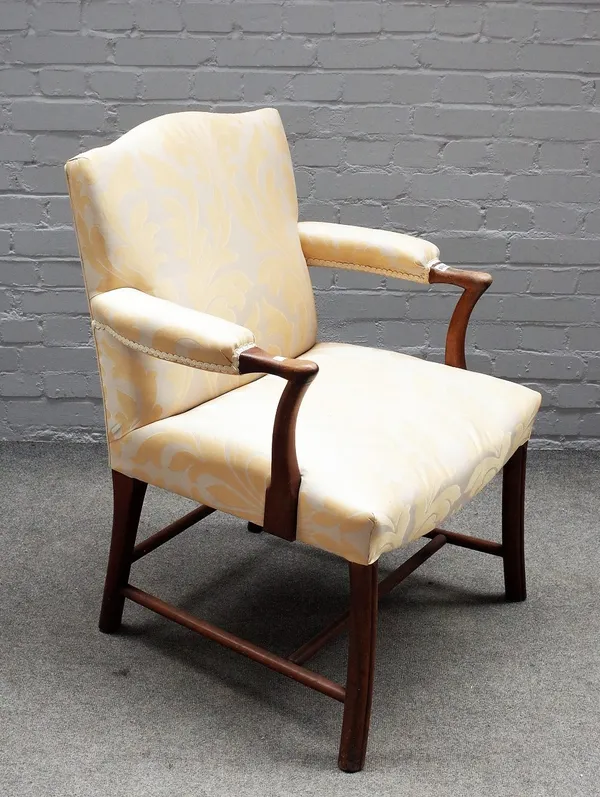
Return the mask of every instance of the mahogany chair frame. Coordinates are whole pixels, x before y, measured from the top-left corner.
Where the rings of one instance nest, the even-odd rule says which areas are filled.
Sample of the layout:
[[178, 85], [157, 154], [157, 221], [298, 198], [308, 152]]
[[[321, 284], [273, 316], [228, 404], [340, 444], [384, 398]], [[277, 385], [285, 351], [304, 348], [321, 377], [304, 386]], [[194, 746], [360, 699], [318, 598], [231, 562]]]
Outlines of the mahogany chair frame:
[[[202, 505], [142, 542], [135, 544], [139, 521], [147, 484], [113, 470], [114, 512], [111, 544], [99, 625], [101, 631], [114, 634], [120, 627], [126, 598], [342, 703], [344, 707], [338, 766], [345, 772], [356, 772], [363, 768], [366, 754], [373, 687], [378, 601], [447, 543], [500, 557], [503, 561], [506, 598], [510, 601], [523, 601], [526, 596], [524, 549], [524, 497], [527, 444], [514, 453], [503, 469], [502, 508], [502, 542], [496, 542], [439, 529], [428, 532], [429, 542], [382, 580], [378, 582], [378, 564], [362, 565], [349, 562], [350, 599], [348, 611], [310, 640], [286, 657], [279, 656], [170, 604], [130, 584], [129, 577], [132, 564], [213, 512], [213, 508]], [[271, 481], [265, 499], [264, 530], [290, 541], [295, 540], [297, 506], [301, 480], [295, 445], [296, 421], [302, 398], [318, 371], [317, 364], [307, 361], [272, 357], [256, 346], [240, 354], [240, 373], [271, 373], [287, 380], [274, 420]], [[456, 285], [463, 289], [450, 321], [446, 340], [445, 361], [447, 365], [466, 369], [465, 344], [467, 326], [474, 305], [493, 281], [489, 274], [453, 269], [439, 263], [430, 269], [429, 282]], [[348, 627], [349, 633], [346, 685], [339, 684], [304, 666], [322, 647]], [[249, 524], [250, 531], [262, 531], [261, 527]]]

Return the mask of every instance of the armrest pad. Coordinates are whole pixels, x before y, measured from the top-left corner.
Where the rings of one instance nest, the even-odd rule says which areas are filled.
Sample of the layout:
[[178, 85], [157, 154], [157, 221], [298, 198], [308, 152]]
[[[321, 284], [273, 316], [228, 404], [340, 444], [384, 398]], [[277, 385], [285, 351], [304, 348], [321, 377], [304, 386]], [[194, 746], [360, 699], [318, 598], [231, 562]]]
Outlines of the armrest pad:
[[439, 261], [440, 250], [433, 244], [422, 239], [390, 231], [376, 230], [354, 226], [320, 222], [300, 222], [298, 226], [302, 249], [308, 265], [333, 267], [372, 272], [388, 276], [406, 279], [422, 283], [429, 282], [429, 268]]
[[239, 356], [241, 352], [255, 345], [254, 336], [250, 330], [215, 316], [196, 311], [132, 288], [120, 288], [96, 295], [91, 302], [94, 329], [106, 330], [126, 346], [158, 358], [205, 370], [239, 374]]

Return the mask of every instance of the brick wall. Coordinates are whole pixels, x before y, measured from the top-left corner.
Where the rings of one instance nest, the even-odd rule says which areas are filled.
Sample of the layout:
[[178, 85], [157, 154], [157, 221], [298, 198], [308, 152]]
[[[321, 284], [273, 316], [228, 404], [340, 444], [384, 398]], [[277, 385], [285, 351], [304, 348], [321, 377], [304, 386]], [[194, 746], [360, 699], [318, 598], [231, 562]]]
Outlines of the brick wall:
[[[547, 0], [480, 2], [224, 2], [0, 2], [0, 106], [2, 130], [0, 147], [0, 435], [11, 440], [102, 437], [102, 417], [97, 376], [63, 174], [63, 162], [74, 154], [107, 141], [150, 116], [181, 109], [234, 110], [273, 104], [281, 111], [292, 147], [303, 217], [385, 227], [425, 235], [440, 245], [446, 263], [484, 267], [496, 280], [475, 314], [469, 342], [471, 367], [538, 387], [545, 397], [537, 428], [538, 444], [596, 446], [600, 441], [600, 269], [600, 85], [600, 2]], [[399, 348], [439, 360], [453, 297], [438, 288], [425, 292], [410, 285], [355, 273], [314, 271], [322, 337]]]

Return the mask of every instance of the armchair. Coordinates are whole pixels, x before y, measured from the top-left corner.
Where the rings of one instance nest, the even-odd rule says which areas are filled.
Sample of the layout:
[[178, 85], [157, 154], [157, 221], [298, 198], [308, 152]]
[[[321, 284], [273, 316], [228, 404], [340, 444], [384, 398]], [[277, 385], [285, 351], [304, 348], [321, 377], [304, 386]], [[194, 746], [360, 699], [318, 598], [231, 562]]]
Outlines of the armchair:
[[[66, 170], [101, 376], [114, 495], [113, 531], [100, 618], [100, 630], [114, 634], [120, 627], [127, 598], [337, 700], [344, 706], [338, 766], [347, 772], [360, 771], [365, 761], [372, 694], [378, 600], [447, 542], [502, 558], [507, 600], [525, 600], [523, 521], [526, 447], [541, 397], [528, 388], [465, 370], [465, 332], [474, 305], [492, 281], [488, 274], [445, 267], [435, 245], [410, 236], [343, 225], [298, 221], [294, 177], [285, 135], [275, 109], [237, 114], [175, 113], [142, 124], [115, 142], [69, 160]], [[131, 564], [218, 509], [246, 520], [250, 528], [317, 547], [349, 562], [350, 611], [288, 656], [278, 656], [196, 617], [129, 583]], [[444, 365], [389, 351], [316, 341], [316, 314], [307, 265], [363, 270], [422, 283], [448, 283], [464, 289], [449, 324]], [[479, 492], [503, 469], [502, 542], [493, 542], [439, 529], [439, 524]], [[136, 536], [147, 483], [196, 500], [199, 508], [136, 545]], [[349, 630], [348, 669], [344, 686], [306, 668], [306, 661], [347, 626]], [[380, 555], [421, 538], [431, 538], [423, 547], [379, 583], [377, 574]]]

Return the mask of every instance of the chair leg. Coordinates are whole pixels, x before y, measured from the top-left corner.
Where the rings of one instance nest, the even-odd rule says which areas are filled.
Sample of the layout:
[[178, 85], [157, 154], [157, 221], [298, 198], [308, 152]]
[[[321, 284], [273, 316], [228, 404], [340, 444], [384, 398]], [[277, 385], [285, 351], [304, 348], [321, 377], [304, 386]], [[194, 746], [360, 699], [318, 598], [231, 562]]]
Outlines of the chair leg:
[[524, 601], [526, 597], [526, 586], [524, 544], [524, 507], [527, 443], [520, 447], [506, 464], [503, 470], [502, 509], [502, 537], [504, 572], [506, 598], [510, 601]]
[[132, 560], [132, 556], [147, 484], [112, 470], [114, 506], [112, 536], [99, 625], [100, 630], [105, 633], [114, 633], [120, 629], [124, 605], [124, 598], [119, 591], [127, 584]]
[[340, 769], [347, 772], [358, 772], [364, 767], [370, 721], [375, 655], [378, 600], [378, 568], [376, 563], [366, 566], [349, 563], [350, 587], [349, 644], [346, 690], [343, 721], [338, 763]]

